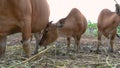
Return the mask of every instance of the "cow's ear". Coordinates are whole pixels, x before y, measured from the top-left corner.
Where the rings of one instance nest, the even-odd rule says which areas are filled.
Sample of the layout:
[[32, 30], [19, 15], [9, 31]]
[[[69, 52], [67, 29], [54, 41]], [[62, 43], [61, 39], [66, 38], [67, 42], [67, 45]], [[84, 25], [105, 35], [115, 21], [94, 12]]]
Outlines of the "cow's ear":
[[64, 26], [66, 19], [67, 18], [63, 18], [59, 20], [56, 24], [56, 25], [58, 28], [62, 28]]
[[48, 28], [52, 23], [54, 21], [50, 21], [47, 25], [46, 27]]
[[64, 27], [64, 23], [55, 23], [55, 25], [57, 28], [61, 28]]

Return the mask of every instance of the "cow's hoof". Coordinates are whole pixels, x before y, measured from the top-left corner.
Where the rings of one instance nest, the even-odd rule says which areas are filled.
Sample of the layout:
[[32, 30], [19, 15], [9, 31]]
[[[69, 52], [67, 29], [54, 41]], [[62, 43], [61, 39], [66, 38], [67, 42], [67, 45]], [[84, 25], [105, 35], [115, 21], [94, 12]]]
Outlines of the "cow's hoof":
[[101, 52], [98, 48], [95, 52], [97, 54], [99, 54]]
[[111, 49], [108, 49], [109, 54], [110, 53], [111, 53], [115, 52]]

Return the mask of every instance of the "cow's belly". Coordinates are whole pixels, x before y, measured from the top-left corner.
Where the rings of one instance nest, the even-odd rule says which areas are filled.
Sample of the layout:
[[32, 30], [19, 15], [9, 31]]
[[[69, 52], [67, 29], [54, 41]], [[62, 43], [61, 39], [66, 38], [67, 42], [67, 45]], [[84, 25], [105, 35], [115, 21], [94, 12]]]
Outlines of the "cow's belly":
[[64, 31], [66, 32], [62, 31], [59, 31], [59, 36], [64, 37], [72, 37], [74, 35], [73, 31]]
[[0, 36], [4, 36], [15, 33], [20, 32], [20, 28], [19, 25], [18, 27], [19, 23], [16, 19], [11, 17], [12, 18], [7, 18], [4, 16], [0, 16]]
[[[0, 36], [4, 36], [16, 33], [21, 32], [20, 28], [16, 27], [12, 27], [6, 26], [8, 28], [4, 28], [0, 29]], [[0, 26], [0, 28], [1, 28], [1, 27]]]
[[[4, 36], [16, 33], [21, 32], [21, 28], [19, 24], [16, 23], [21, 23], [14, 20], [10, 21], [11, 20], [1, 20], [0, 25], [0, 36]], [[47, 24], [49, 22], [43, 22], [45, 23], [39, 22], [37, 23], [31, 23], [31, 27], [32, 33], [41, 32], [41, 30], [43, 30]]]

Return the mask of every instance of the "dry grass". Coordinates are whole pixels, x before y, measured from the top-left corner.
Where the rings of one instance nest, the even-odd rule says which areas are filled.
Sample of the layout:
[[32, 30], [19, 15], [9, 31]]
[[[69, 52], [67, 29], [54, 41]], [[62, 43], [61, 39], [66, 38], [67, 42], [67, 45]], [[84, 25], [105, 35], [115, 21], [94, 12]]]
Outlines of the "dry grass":
[[[81, 48], [79, 53], [76, 53], [74, 48], [73, 44], [71, 44], [71, 48], [69, 53], [66, 53], [66, 47], [65, 40], [64, 38], [60, 38], [54, 43], [50, 45], [56, 45], [56, 47], [51, 49], [51, 50], [45, 53], [45, 54], [33, 61], [28, 62], [24, 64], [20, 64], [27, 58], [23, 57], [24, 56], [24, 52], [22, 48], [22, 46], [19, 42], [19, 44], [14, 44], [14, 46], [7, 46], [6, 52], [5, 56], [0, 59], [0, 68], [114, 68], [112, 67], [117, 68], [119, 68], [120, 66], [120, 58], [119, 60], [120, 56], [120, 52], [119, 41], [115, 41], [116, 43], [114, 47], [115, 48], [115, 52], [113, 53], [106, 53], [105, 49], [107, 46], [106, 42], [103, 43], [103, 46], [100, 47], [101, 51], [100, 54], [96, 54], [95, 51], [96, 46], [97, 42], [96, 38], [90, 37], [83, 37], [81, 41]], [[34, 49], [34, 47], [35, 43], [33, 41], [31, 47], [31, 53]], [[71, 42], [74, 43], [74, 41]], [[41, 47], [40, 49], [42, 49]]]

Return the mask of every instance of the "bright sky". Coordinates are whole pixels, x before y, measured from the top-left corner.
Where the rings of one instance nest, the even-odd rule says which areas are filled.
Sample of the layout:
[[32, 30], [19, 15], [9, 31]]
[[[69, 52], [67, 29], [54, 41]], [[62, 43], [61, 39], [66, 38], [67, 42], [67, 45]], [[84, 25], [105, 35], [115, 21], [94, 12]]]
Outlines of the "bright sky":
[[[49, 6], [50, 4], [50, 10], [51, 12], [50, 16], [50, 20], [53, 20], [55, 22], [62, 18], [66, 17], [72, 8], [77, 8], [83, 13], [87, 20], [89, 20], [93, 22], [97, 22], [97, 19], [99, 14], [102, 9], [107, 8], [111, 10], [111, 11], [115, 11], [115, 4], [114, 0], [48, 0]], [[119, 4], [120, 4], [120, 0], [116, 0]]]

